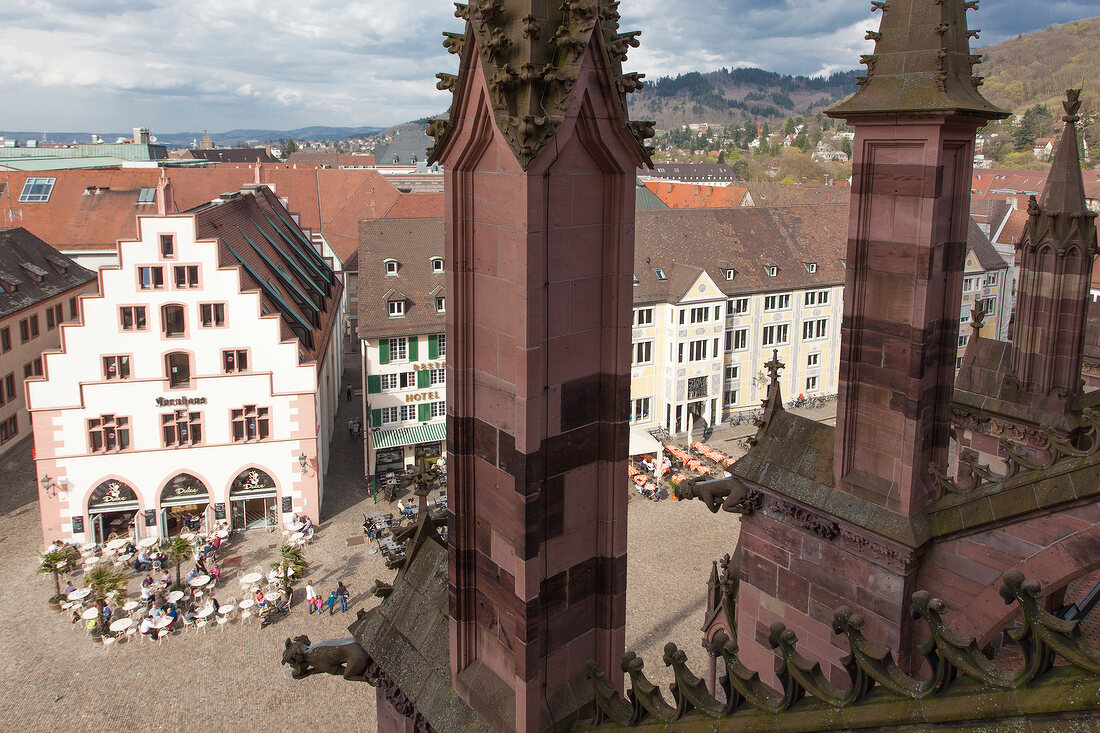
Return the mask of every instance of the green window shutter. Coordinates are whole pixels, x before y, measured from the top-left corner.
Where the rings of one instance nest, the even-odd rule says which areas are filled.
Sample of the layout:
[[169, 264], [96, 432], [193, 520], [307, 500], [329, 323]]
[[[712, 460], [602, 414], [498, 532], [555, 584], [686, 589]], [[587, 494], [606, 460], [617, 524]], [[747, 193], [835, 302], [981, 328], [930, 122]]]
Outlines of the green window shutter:
[[368, 375], [367, 380], [367, 385], [368, 393], [371, 394], [379, 393], [381, 389], [380, 375]]
[[433, 360], [438, 358], [438, 335], [428, 335], [428, 358]]
[[375, 428], [380, 427], [381, 423], [381, 409], [375, 409], [371, 410], [371, 414], [370, 418], [371, 426]]
[[419, 370], [417, 373], [417, 388], [428, 388], [430, 381], [430, 374], [429, 370]]
[[431, 419], [430, 408], [430, 403], [422, 403], [418, 405], [418, 421], [422, 422], [426, 422]]
[[381, 364], [388, 364], [390, 361], [389, 339], [381, 339], [379, 342], [379, 360]]
[[418, 360], [418, 336], [410, 336], [408, 339], [408, 357], [410, 362]]

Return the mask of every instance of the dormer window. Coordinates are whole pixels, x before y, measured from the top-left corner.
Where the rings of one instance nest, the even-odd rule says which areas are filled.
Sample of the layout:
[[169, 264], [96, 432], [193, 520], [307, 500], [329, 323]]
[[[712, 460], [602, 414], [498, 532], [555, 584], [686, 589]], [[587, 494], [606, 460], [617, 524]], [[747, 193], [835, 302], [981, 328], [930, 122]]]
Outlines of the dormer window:
[[813, 262], [805, 262], [804, 265], [808, 273], [812, 274], [816, 274], [817, 270], [817, 263]]
[[441, 296], [437, 296], [435, 299], [435, 305], [437, 313], [443, 313], [446, 311], [445, 302], [445, 297]]
[[736, 270], [731, 268], [724, 269], [724, 276], [727, 281], [731, 281], [735, 278]]
[[66, 261], [58, 257], [48, 255], [46, 259], [59, 275], [67, 275], [69, 268], [69, 263]]
[[402, 317], [406, 314], [404, 309], [405, 303], [401, 300], [390, 300], [388, 303], [388, 313], [390, 317]]
[[0, 271], [0, 287], [2, 287], [5, 292], [12, 293], [16, 291], [20, 282], [21, 282], [18, 278], [7, 272]]
[[[432, 273], [444, 273], [444, 262], [443, 258], [435, 257], [430, 259]], [[389, 273], [388, 269], [386, 273]]]
[[386, 276], [396, 276], [398, 273], [399, 265], [398, 261], [392, 259], [384, 260], [385, 270]]
[[773, 265], [765, 267], [766, 272], [769, 277], [776, 277], [778, 274], [778, 267]]
[[636, 286], [635, 287], [640, 285], [640, 283], [639, 279], [636, 274], [634, 275], [633, 276], [633, 286]]
[[34, 283], [41, 283], [43, 280], [45, 275], [47, 274], [45, 270], [29, 262], [23, 262], [19, 265]]
[[667, 280], [667, 275], [663, 269], [664, 268], [654, 268], [655, 275], [659, 281], [663, 281]]

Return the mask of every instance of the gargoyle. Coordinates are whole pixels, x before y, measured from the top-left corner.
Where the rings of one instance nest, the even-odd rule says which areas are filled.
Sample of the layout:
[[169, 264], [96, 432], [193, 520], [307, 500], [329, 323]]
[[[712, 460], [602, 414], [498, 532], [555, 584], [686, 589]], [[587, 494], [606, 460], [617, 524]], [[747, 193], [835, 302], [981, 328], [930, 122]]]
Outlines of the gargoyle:
[[759, 505], [759, 497], [741, 480], [735, 477], [703, 481], [687, 480], [676, 489], [676, 496], [681, 499], [699, 498], [709, 508], [712, 513], [716, 513], [721, 509], [727, 512], [741, 514], [751, 514]]

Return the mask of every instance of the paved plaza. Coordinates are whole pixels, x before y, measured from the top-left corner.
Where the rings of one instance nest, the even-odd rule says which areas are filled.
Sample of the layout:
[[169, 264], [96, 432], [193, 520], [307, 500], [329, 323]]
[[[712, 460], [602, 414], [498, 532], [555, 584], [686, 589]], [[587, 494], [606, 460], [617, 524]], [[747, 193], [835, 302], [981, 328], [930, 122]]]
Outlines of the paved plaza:
[[[345, 637], [355, 611], [378, 603], [368, 592], [374, 578], [392, 581], [394, 575], [370, 543], [347, 546], [347, 539], [361, 536], [362, 515], [377, 509], [363, 485], [362, 446], [347, 434], [347, 419], [359, 415], [359, 396], [351, 402], [340, 401], [322, 516], [314, 542], [304, 548], [314, 587], [326, 595], [341, 579], [351, 591], [349, 613], [310, 617], [303, 602], [304, 584], [297, 584], [291, 614], [261, 631], [256, 623], [231, 623], [196, 632], [189, 628], [158, 643], [133, 641], [104, 648], [45, 604], [54, 589], [51, 577], [33, 572], [42, 543], [30, 440], [26, 440], [0, 462], [0, 719], [4, 730], [63, 731], [110, 731], [198, 729], [288, 730], [305, 726], [328, 730], [375, 730], [374, 691], [370, 686], [320, 674], [295, 682], [280, 661], [284, 638], [306, 633], [313, 641]], [[672, 679], [660, 658], [664, 642], [676, 640], [701, 672], [704, 653], [699, 644], [705, 588], [712, 560], [734, 549], [738, 522], [732, 515], [711, 515], [700, 502], [648, 501], [632, 495], [629, 511], [628, 647], [645, 657], [650, 678], [667, 684]], [[220, 556], [242, 556], [241, 570], [273, 561], [281, 534], [257, 530], [235, 534]], [[235, 569], [224, 575], [215, 593], [221, 603], [242, 596]], [[711, 441], [717, 448], [736, 454], [735, 437], [751, 431], [723, 428]], [[359, 384], [354, 351], [348, 360], [344, 380]]]

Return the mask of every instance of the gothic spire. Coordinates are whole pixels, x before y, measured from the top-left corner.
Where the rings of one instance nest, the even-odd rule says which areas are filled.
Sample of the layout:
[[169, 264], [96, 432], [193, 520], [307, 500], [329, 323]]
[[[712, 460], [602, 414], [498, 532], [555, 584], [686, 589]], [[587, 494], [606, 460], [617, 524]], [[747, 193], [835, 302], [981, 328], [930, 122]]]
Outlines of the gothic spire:
[[437, 140], [428, 162], [437, 160], [454, 128], [460, 94], [467, 88], [466, 79], [479, 64], [486, 80], [495, 121], [525, 170], [545, 143], [549, 141], [568, 110], [588, 47], [603, 58], [598, 63], [611, 77], [619, 121], [636, 139], [639, 166], [649, 160], [642, 146], [645, 139], [653, 136], [653, 123], [629, 122], [625, 95], [643, 87], [642, 75], [621, 70], [629, 49], [638, 46], [638, 32], [618, 33], [618, 1], [609, 0], [565, 0], [561, 3], [544, 0], [473, 0], [468, 4], [456, 3], [456, 16], [467, 21], [465, 34], [445, 33], [444, 47], [461, 57], [459, 75], [439, 74], [438, 88], [453, 91], [455, 99], [447, 119], [430, 122], [428, 133]]
[[1079, 118], [1077, 114], [1080, 107], [1080, 89], [1066, 90], [1067, 100], [1063, 104], [1066, 114], [1062, 119], [1065, 124], [1064, 130], [1055, 153], [1044, 190], [1039, 201], [1040, 210], [1049, 213], [1061, 213], [1080, 214], [1086, 211], [1085, 194], [1078, 150], [1078, 142], [1075, 125]]
[[829, 116], [845, 118], [883, 114], [953, 112], [976, 115], [990, 119], [1002, 118], [1008, 115], [983, 98], [977, 88], [983, 81], [972, 73], [972, 66], [980, 62], [982, 56], [970, 54], [969, 39], [978, 36], [979, 31], [967, 29], [966, 11], [979, 6], [976, 0], [879, 0], [872, 3], [872, 12], [881, 10], [883, 14], [879, 31], [867, 31], [866, 39], [875, 41], [874, 54], [861, 56], [861, 62], [867, 65], [867, 75], [858, 79], [859, 91], [828, 111]]

